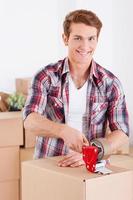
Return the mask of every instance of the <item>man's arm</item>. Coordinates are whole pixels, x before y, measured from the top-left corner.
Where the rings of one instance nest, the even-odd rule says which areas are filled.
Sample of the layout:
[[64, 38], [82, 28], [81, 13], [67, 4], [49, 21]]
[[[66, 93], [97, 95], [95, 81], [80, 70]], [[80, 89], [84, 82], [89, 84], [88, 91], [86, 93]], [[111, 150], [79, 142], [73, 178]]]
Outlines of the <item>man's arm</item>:
[[115, 152], [125, 144], [129, 143], [129, 137], [121, 130], [114, 130], [116, 131], [112, 131], [109, 135], [107, 135], [105, 139], [106, 139], [109, 144], [110, 148], [110, 153], [113, 154]]
[[69, 125], [64, 124], [60, 124], [52, 121], [43, 116], [38, 113], [32, 112], [34, 113], [29, 114], [25, 120], [24, 123], [24, 128], [31, 131], [34, 135], [38, 135], [46, 137], [52, 137], [59, 138], [63, 139], [65, 144], [68, 145], [69, 148], [78, 152], [81, 152], [83, 144], [88, 144], [88, 142], [86, 138], [82, 133], [75, 129], [68, 126]]
[[[119, 130], [116, 130], [112, 132], [105, 138], [99, 138], [95, 140], [97, 140], [101, 143], [104, 149], [104, 157], [101, 159], [105, 159], [107, 158], [116, 151], [124, 144], [129, 142], [129, 138], [123, 131]], [[59, 166], [63, 166], [64, 167], [68, 166], [73, 167], [77, 167], [85, 164], [82, 158], [82, 154], [77, 152], [73, 152], [75, 151], [71, 152], [67, 155], [61, 160], [59, 162]]]
[[102, 154], [100, 155], [101, 159], [105, 159], [109, 157], [112, 153], [113, 155], [115, 151], [116, 153], [118, 149], [119, 149], [125, 144], [129, 143], [129, 139], [127, 135], [121, 130], [114, 130], [116, 131], [112, 131], [109, 135], [104, 138], [97, 138], [93, 140], [90, 142], [92, 145], [100, 147], [102, 150]]
[[107, 92], [108, 94], [108, 103], [107, 118], [109, 123], [109, 127], [111, 131], [111, 133], [110, 134], [105, 136], [105, 138], [97, 138], [91, 141], [91, 144], [94, 145], [99, 146], [99, 148], [101, 144], [101, 154], [99, 154], [99, 159], [103, 157], [101, 156], [104, 155], [103, 159], [112, 154], [118, 150], [123, 146], [123, 145], [128, 143], [129, 141], [128, 134], [129, 136], [129, 128], [128, 117], [128, 113], [125, 100], [125, 97], [122, 86], [119, 80], [115, 77], [110, 87], [108, 87], [109, 91]]

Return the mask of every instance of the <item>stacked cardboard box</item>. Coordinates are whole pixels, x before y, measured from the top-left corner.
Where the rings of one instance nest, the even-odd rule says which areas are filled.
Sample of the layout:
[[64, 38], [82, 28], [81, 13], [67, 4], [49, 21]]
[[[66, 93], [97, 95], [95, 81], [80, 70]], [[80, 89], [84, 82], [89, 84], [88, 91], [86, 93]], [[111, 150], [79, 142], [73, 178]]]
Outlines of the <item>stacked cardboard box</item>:
[[11, 146], [16, 146], [23, 145], [23, 128], [22, 113], [20, 112], [1, 112], [0, 115], [0, 147]]
[[130, 149], [129, 155], [112, 155], [110, 158], [110, 163], [114, 165], [115, 164], [117, 164], [117, 166], [122, 167], [124, 168], [133, 170], [133, 156], [132, 151], [133, 153], [133, 147], [128, 148]]
[[29, 160], [32, 160], [33, 159], [34, 149], [35, 148], [22, 148], [21, 146], [20, 151], [20, 160], [21, 162]]
[[[36, 137], [33, 134], [33, 133], [24, 129], [23, 130], [23, 137], [24, 141], [23, 143], [23, 147], [20, 148], [20, 200], [21, 198], [21, 163], [22, 161], [31, 160], [33, 159], [33, 155], [34, 151], [35, 141]], [[19, 93], [23, 94], [26, 98], [27, 97], [29, 88], [30, 88], [31, 82], [31, 78], [29, 77], [27, 78], [18, 78], [15, 80], [16, 84], [16, 92]]]
[[35, 146], [36, 137], [31, 131], [24, 129], [24, 147], [27, 148], [34, 148]]
[[92, 200], [100, 200], [104, 199], [113, 200], [117, 199], [118, 200], [126, 200], [124, 199], [133, 200], [133, 171], [113, 166], [107, 166], [114, 172], [109, 175], [101, 175], [88, 172], [84, 166], [76, 168], [64, 167], [59, 167], [57, 164], [61, 157], [57, 157], [55, 158], [50, 158], [23, 162], [22, 167], [22, 194], [23, 200], [34, 200], [38, 199], [41, 200], [45, 199], [50, 200]]
[[9, 94], [2, 92], [0, 92], [0, 112], [4, 112], [8, 111], [8, 108], [7, 99], [9, 95]]
[[0, 162], [1, 160], [0, 169], [0, 199], [5, 200], [19, 200], [19, 183], [20, 179], [19, 158], [19, 146], [24, 144], [23, 143], [23, 132], [22, 113], [20, 112], [2, 112], [4, 113], [0, 113]]
[[22, 148], [21, 146], [20, 151], [20, 200], [22, 200], [22, 176], [21, 169], [21, 165], [23, 161], [33, 160], [34, 148]]
[[[30, 88], [31, 82], [31, 77], [27, 77], [29, 78], [17, 78], [16, 81], [16, 92], [20, 93], [27, 97], [29, 88]], [[32, 132], [29, 131], [24, 129], [24, 147], [27, 148], [33, 148], [35, 145], [35, 137], [32, 133]]]
[[15, 82], [16, 82], [16, 92], [21, 93], [27, 96], [28, 95], [28, 91], [31, 83], [31, 78], [29, 77], [27, 78], [17, 78]]

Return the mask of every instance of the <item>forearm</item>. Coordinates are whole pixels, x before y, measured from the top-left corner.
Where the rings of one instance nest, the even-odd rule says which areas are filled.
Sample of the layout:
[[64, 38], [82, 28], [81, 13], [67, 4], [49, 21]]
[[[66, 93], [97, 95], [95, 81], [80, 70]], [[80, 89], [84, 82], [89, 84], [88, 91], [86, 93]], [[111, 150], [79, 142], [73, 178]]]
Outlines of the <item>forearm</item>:
[[37, 136], [39, 135], [40, 136], [52, 137], [59, 138], [60, 136], [61, 130], [63, 127], [63, 125], [52, 121], [43, 116], [38, 113], [34, 113], [36, 112], [29, 114], [25, 120], [24, 123], [24, 128], [27, 130], [32, 131], [33, 134]]
[[88, 144], [88, 140], [86, 138], [84, 134], [83, 134], [79, 131], [75, 129], [70, 127], [66, 124], [62, 124], [54, 122], [39, 114], [34, 112], [34, 113], [29, 114], [27, 118], [25, 119], [24, 124], [24, 128], [32, 132], [34, 135], [38, 136], [60, 138], [64, 140], [64, 142], [69, 148], [78, 152], [80, 152], [82, 151], [82, 147], [84, 144]]
[[[129, 140], [128, 136], [122, 131], [120, 130], [114, 130], [116, 131], [112, 131], [109, 135], [104, 138], [98, 138], [94, 140], [92, 140], [92, 145], [97, 144], [102, 147], [103, 151], [102, 150], [104, 157], [101, 159], [105, 159], [107, 158], [112, 154], [116, 153], [123, 145], [128, 144]], [[100, 144], [101, 142], [101, 146]]]
[[123, 131], [119, 130], [116, 130], [112, 132], [107, 136], [106, 135], [106, 139], [109, 144], [110, 148], [110, 152], [111, 154], [116, 151], [120, 148], [125, 144], [129, 143], [129, 138]]

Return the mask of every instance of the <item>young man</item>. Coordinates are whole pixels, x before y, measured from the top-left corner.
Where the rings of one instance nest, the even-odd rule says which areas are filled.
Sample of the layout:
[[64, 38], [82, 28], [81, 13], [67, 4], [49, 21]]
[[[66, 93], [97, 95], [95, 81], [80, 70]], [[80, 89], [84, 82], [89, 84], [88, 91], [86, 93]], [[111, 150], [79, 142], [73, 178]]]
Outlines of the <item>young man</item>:
[[[35, 158], [40, 158], [50, 156], [65, 155], [63, 159], [59, 162], [59, 166], [65, 166], [76, 167], [84, 164], [82, 157], [82, 148], [83, 144], [99, 146], [99, 160], [111, 154], [128, 140], [129, 127], [128, 126], [128, 116], [126, 107], [125, 98], [120, 82], [112, 73], [102, 67], [93, 60], [93, 56], [98, 42], [98, 39], [102, 24], [98, 17], [93, 12], [85, 10], [76, 10], [67, 15], [64, 22], [64, 28], [63, 39], [64, 43], [68, 48], [68, 55], [65, 59], [49, 65], [40, 70], [34, 77], [27, 101], [24, 110], [24, 125], [25, 129], [28, 129], [38, 136], [36, 141], [35, 152]], [[111, 132], [106, 138], [105, 136], [108, 121]]]

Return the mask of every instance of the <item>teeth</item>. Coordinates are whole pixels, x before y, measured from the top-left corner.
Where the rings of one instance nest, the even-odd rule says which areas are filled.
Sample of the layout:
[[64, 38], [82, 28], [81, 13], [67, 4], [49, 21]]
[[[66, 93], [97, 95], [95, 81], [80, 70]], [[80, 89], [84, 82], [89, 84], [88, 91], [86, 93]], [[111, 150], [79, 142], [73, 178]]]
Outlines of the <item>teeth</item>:
[[84, 53], [78, 52], [83, 55], [87, 55], [87, 53]]
[[79, 54], [84, 55], [91, 54], [93, 52], [88, 52], [78, 51]]
[[79, 51], [80, 54], [85, 55], [88, 53], [86, 52], [81, 52]]

